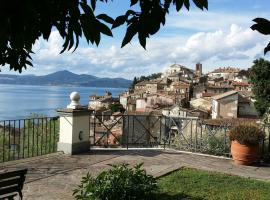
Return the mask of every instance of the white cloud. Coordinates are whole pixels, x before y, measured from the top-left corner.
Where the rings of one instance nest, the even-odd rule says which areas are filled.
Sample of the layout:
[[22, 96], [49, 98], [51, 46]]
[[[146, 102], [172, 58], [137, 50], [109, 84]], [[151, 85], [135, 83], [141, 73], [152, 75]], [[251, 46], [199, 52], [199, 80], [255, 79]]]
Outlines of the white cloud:
[[250, 29], [244, 29], [235, 24], [232, 24], [228, 33], [221, 30], [216, 31], [212, 32], [202, 32], [192, 35], [187, 41], [184, 46], [179, 46], [175, 51], [170, 54], [170, 57], [175, 58], [181, 58], [185, 57], [192, 62], [205, 61], [217, 56], [217, 57], [225, 59], [246, 59], [248, 55], [244, 52], [252, 48], [257, 45], [257, 43], [263, 42], [266, 39]]
[[65, 69], [70, 70], [76, 73], [86, 73], [102, 77], [122, 77], [131, 79], [135, 76], [149, 74], [162, 71], [171, 64], [175, 62], [186, 65], [193, 68], [196, 62], [204, 62], [206, 72], [210, 69], [224, 64], [237, 65], [236, 63], [240, 63], [246, 65], [252, 65], [252, 60], [256, 57], [258, 53], [263, 51], [263, 46], [265, 43], [266, 38], [257, 33], [252, 31], [248, 28], [245, 29], [235, 24], [231, 24], [229, 30], [221, 30], [200, 32], [192, 35], [185, 40], [185, 36], [163, 37], [155, 37], [149, 40], [147, 44], [147, 51], [143, 50], [136, 40], [122, 49], [113, 45], [108, 48], [80, 47], [73, 53], [68, 52], [58, 55], [62, 48], [62, 40], [57, 32], [53, 32], [48, 42], [44, 41], [40, 41], [34, 58], [35, 67], [43, 74], [50, 73], [54, 71]]
[[72, 50], [59, 55], [59, 53], [62, 49], [63, 40], [57, 32], [53, 31], [48, 41], [38, 40], [34, 46], [34, 50], [36, 54], [32, 56], [34, 61], [34, 68], [28, 68], [24, 74], [47, 74], [56, 71], [66, 69], [76, 73], [86, 73], [102, 77], [122, 77], [131, 79], [135, 76], [149, 74], [162, 71], [171, 64], [176, 62], [194, 68], [195, 63], [199, 61], [203, 63], [205, 72], [218, 66], [234, 65], [240, 67], [249, 67], [252, 63], [253, 59], [263, 56], [263, 50], [269, 38], [263, 36], [256, 32], [251, 31], [250, 26], [254, 17], [262, 15], [268, 17], [269, 15], [254, 13], [245, 14], [237, 13], [210, 12], [192, 11], [188, 12], [182, 11], [179, 13], [171, 13], [167, 19], [166, 26], [156, 35], [147, 41], [147, 51], [138, 45], [138, 41], [134, 40], [131, 44], [122, 49], [119, 47], [121, 42], [119, 40], [106, 44], [106, 48], [80, 45], [76, 51], [72, 54]]

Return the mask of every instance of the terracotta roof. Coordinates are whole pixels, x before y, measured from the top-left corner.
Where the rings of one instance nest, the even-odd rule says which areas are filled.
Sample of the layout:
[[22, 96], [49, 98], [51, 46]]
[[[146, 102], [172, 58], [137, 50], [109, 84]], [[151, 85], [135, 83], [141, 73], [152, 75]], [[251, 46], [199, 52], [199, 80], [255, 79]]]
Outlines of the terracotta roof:
[[145, 84], [168, 84], [164, 82], [163, 83], [163, 79], [154, 79], [149, 81]]
[[202, 92], [202, 97], [211, 97], [216, 95], [216, 93], [212, 93], [204, 92], [203, 94]]
[[134, 85], [137, 86], [144, 86], [147, 85], [145, 84], [149, 82], [147, 81], [144, 81], [140, 82]]
[[211, 88], [217, 89], [220, 88], [229, 89], [233, 89], [234, 87], [230, 85], [220, 85], [222, 86], [216, 85], [210, 85], [206, 87]]
[[238, 93], [238, 92], [233, 90], [231, 91], [230, 91], [220, 94], [213, 96], [213, 99], [217, 100], [230, 96]]
[[180, 81], [181, 82], [174, 82], [170, 85], [175, 86], [190, 86], [190, 84]]
[[220, 77], [218, 78], [214, 78], [213, 81], [217, 82], [224, 81], [224, 77]]
[[235, 81], [231, 84], [234, 86], [250, 86], [250, 84], [245, 82], [237, 82]]

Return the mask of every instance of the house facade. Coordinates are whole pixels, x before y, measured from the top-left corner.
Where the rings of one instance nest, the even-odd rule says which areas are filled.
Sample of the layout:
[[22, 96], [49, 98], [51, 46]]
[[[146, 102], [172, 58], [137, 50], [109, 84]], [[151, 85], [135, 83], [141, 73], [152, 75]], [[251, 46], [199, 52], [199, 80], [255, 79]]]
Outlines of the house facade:
[[218, 95], [214, 96], [212, 100], [212, 119], [227, 118], [237, 118], [238, 116], [238, 92], [236, 91], [231, 91]]

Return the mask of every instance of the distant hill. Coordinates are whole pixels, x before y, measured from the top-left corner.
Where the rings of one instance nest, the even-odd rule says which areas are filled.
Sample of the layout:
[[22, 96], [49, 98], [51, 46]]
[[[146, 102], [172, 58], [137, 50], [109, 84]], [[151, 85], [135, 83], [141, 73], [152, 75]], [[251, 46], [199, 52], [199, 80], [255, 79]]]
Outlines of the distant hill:
[[75, 86], [100, 87], [121, 88], [125, 88], [129, 87], [132, 82], [133, 81], [121, 78], [101, 78], [94, 76], [85, 74], [81, 74], [79, 75], [66, 70], [62, 71], [60, 71], [50, 74], [42, 76], [28, 75], [18, 75], [0, 74], [0, 84], [9, 84], [32, 85], [53, 85], [66, 86], [70, 85]]

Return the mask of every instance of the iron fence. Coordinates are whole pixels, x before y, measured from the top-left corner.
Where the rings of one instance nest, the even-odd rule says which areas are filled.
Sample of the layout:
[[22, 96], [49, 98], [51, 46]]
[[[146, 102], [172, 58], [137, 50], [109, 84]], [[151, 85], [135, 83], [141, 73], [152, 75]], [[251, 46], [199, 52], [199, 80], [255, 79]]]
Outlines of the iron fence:
[[171, 117], [167, 117], [167, 128], [169, 132], [169, 147], [172, 148], [184, 151], [196, 152], [214, 155], [226, 156], [230, 156], [230, 143], [228, 133], [229, 127], [222, 125], [218, 126], [214, 126], [206, 124], [202, 121], [196, 118], [187, 118]]
[[43, 117], [39, 118], [33, 118], [13, 120], [6, 120], [0, 121], [0, 162], [4, 162], [14, 160], [42, 155], [52, 153], [57, 151], [56, 147], [58, 139], [59, 133], [59, 124], [58, 117]]
[[[231, 126], [230, 124], [214, 125], [208, 124], [198, 118], [184, 117], [185, 118], [177, 117], [170, 117], [154, 115], [120, 115], [116, 116], [108, 115], [92, 115], [90, 119], [90, 142], [92, 146], [99, 147], [120, 147], [124, 148], [135, 147], [139, 148], [142, 147], [158, 147], [171, 148], [184, 151], [195, 152], [214, 155], [230, 157], [230, 141], [228, 132]], [[270, 153], [270, 140], [269, 135], [270, 129], [270, 125], [262, 124], [263, 128], [266, 134], [266, 138], [260, 144], [260, 150], [262, 154], [262, 158], [269, 161]]]
[[[185, 151], [230, 157], [230, 142], [228, 132], [230, 128], [231, 124], [214, 125], [208, 124], [201, 120], [196, 118], [169, 117], [158, 115], [91, 115], [89, 122], [90, 143], [92, 147], [130, 148], [134, 147], [139, 148], [151, 148], [155, 147], [170, 148]], [[59, 117], [43, 117], [39, 118], [34, 118], [15, 120], [8, 120], [0, 121], [0, 162], [4, 162], [14, 160], [42, 155], [52, 153], [57, 151], [57, 144], [59, 136]], [[270, 162], [270, 124], [263, 124], [262, 127], [266, 133], [266, 137], [260, 144], [260, 148], [262, 155], [262, 159], [267, 162]]]
[[116, 116], [108, 115], [92, 115], [90, 118], [90, 142], [91, 146], [114, 147], [130, 148], [133, 147], [143, 147], [147, 148], [165, 146], [166, 142], [165, 125], [165, 118], [161, 116], [141, 115], [120, 115]]

